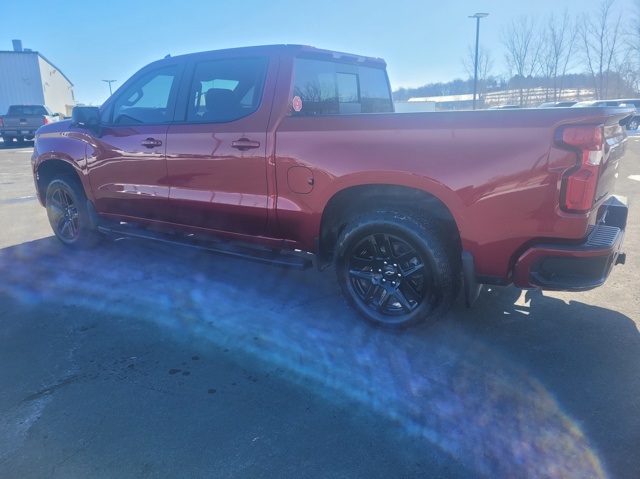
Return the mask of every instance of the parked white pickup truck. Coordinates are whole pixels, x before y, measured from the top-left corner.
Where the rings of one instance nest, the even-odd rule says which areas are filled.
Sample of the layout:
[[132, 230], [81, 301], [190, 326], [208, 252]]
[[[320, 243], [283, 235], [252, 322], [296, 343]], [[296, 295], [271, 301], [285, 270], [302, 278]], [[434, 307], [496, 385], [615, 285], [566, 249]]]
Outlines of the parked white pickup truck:
[[49, 108], [43, 105], [11, 105], [6, 115], [0, 117], [0, 134], [3, 138], [5, 143], [10, 143], [15, 138], [18, 142], [22, 142], [26, 140], [31, 140], [35, 137], [35, 133], [38, 128], [43, 125], [58, 121], [59, 117], [59, 113], [52, 113]]

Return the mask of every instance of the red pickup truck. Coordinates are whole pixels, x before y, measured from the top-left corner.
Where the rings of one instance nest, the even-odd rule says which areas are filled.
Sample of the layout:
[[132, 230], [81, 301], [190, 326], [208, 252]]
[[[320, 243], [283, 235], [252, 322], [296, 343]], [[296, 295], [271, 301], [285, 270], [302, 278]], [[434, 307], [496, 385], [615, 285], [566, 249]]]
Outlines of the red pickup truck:
[[444, 315], [462, 288], [470, 306], [484, 284], [563, 290], [586, 290], [603, 284], [614, 264], [625, 262], [622, 246], [628, 211], [625, 199], [612, 195], [618, 167], [626, 147], [625, 123], [633, 116], [633, 109], [617, 108], [549, 109], [395, 114], [384, 60], [302, 46], [285, 45], [243, 48], [169, 57], [146, 66], [118, 89], [101, 107], [74, 108], [72, 120], [47, 125], [38, 129], [32, 161], [36, 188], [57, 237], [68, 246], [89, 246], [100, 233], [141, 236], [253, 257], [263, 261], [308, 266], [312, 257], [321, 270], [334, 263], [338, 282], [349, 303], [369, 321], [387, 328], [403, 328]]

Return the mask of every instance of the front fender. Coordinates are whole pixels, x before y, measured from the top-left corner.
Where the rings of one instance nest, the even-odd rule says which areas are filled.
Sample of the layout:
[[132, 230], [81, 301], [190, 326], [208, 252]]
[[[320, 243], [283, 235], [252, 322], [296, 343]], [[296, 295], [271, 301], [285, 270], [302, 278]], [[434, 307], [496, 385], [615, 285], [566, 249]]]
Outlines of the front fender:
[[87, 149], [87, 135], [71, 131], [48, 131], [48, 129], [41, 128], [38, 132], [34, 144], [34, 149], [31, 160], [35, 184], [39, 199], [43, 204], [43, 182], [59, 172], [70, 171], [75, 171], [89, 199], [93, 199], [87, 171], [86, 153]]

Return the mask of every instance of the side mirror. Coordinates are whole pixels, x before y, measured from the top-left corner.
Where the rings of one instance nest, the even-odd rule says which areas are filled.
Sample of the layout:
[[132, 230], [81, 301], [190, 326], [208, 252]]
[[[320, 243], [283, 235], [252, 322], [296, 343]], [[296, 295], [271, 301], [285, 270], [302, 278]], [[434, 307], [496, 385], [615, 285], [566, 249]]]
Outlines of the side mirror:
[[86, 106], [81, 107], [75, 106], [72, 111], [72, 123], [77, 126], [83, 127], [89, 129], [93, 129], [99, 126], [100, 120], [100, 111], [98, 107]]

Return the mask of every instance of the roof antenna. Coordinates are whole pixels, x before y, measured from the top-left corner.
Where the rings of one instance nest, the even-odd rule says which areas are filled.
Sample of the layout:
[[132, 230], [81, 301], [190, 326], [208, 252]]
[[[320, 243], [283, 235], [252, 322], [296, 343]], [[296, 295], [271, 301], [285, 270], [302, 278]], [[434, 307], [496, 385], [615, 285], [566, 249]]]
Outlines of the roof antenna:
[[171, 54], [167, 54], [164, 58], [164, 59], [172, 57], [171, 56]]

